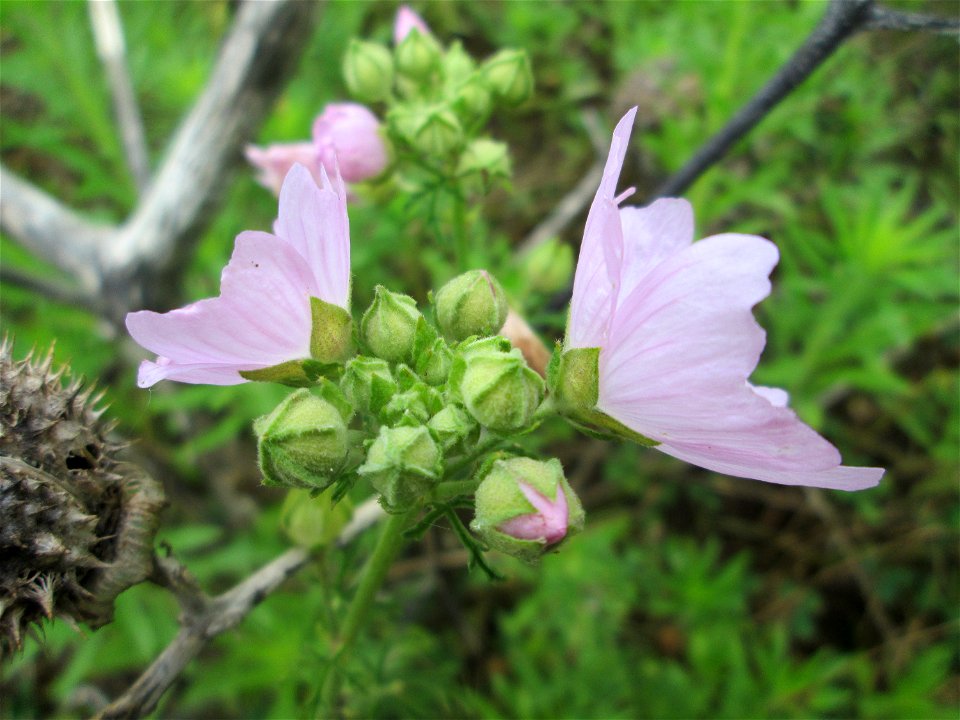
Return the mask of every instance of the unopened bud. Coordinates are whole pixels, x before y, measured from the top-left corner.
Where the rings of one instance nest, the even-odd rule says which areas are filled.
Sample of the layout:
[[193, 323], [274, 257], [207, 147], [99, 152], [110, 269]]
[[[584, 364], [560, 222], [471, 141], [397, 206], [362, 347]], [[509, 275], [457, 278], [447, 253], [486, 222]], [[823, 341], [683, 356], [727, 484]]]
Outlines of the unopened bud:
[[462, 409], [456, 405], [447, 405], [431, 418], [427, 425], [434, 433], [444, 451], [449, 450], [475, 430], [477, 426], [476, 422]]
[[443, 58], [442, 63], [445, 80], [454, 87], [458, 84], [463, 82], [469, 78], [476, 68], [476, 64], [472, 57], [467, 53], [463, 47], [461, 42], [458, 40], [452, 43]]
[[425, 81], [439, 65], [442, 52], [439, 44], [433, 36], [414, 27], [409, 31], [404, 39], [400, 42], [395, 51], [396, 68], [398, 73], [414, 81]]
[[406, 362], [411, 356], [418, 321], [422, 317], [416, 306], [415, 300], [409, 296], [392, 292], [381, 286], [376, 286], [374, 301], [361, 319], [361, 334], [364, 341], [374, 355], [390, 362]]
[[356, 99], [366, 102], [377, 102], [389, 97], [393, 83], [393, 62], [390, 51], [385, 47], [377, 43], [354, 39], [350, 41], [344, 61], [343, 72], [348, 89]]
[[412, 141], [413, 146], [428, 157], [443, 158], [459, 145], [463, 139], [463, 131], [460, 123], [455, 114], [449, 110], [439, 107], [427, 113], [416, 131]]
[[287, 495], [281, 508], [280, 525], [285, 534], [297, 545], [310, 549], [325, 546], [333, 542], [352, 517], [353, 508], [349, 498], [343, 498], [338, 503], [334, 501], [332, 494], [326, 493], [316, 496], [311, 492], [303, 489], [293, 489]]
[[474, 75], [458, 88], [453, 100], [453, 107], [465, 126], [472, 127], [483, 125], [491, 109], [491, 103], [490, 92], [479, 75]]
[[478, 180], [482, 188], [488, 188], [493, 180], [510, 178], [512, 172], [509, 152], [506, 144], [486, 138], [478, 138], [470, 143], [461, 155], [458, 164], [457, 172], [460, 176], [468, 179], [472, 177]]
[[511, 458], [496, 461], [481, 482], [475, 496], [476, 512], [470, 527], [491, 547], [529, 562], [535, 562], [546, 550], [583, 529], [584, 515], [581, 503], [565, 479], [559, 460], [538, 461], [527, 458]]
[[451, 384], [455, 386], [468, 411], [482, 426], [499, 433], [512, 434], [529, 428], [543, 396], [544, 384], [540, 376], [528, 367], [519, 349], [509, 349], [509, 343], [501, 338], [489, 338], [462, 349], [451, 373]]
[[347, 362], [340, 386], [346, 398], [361, 412], [376, 414], [386, 405], [397, 390], [397, 385], [390, 371], [389, 364], [383, 359], [358, 356]]
[[330, 485], [346, 457], [348, 449], [346, 423], [340, 411], [333, 404], [302, 389], [288, 396], [272, 413], [257, 420], [253, 426], [258, 438], [258, 459], [264, 485], [324, 489]]
[[383, 423], [391, 426], [406, 425], [418, 425], [425, 424], [431, 416], [443, 407], [443, 399], [440, 391], [418, 380], [393, 396], [381, 412], [380, 416]]
[[459, 341], [475, 335], [483, 337], [495, 334], [503, 325], [508, 309], [505, 293], [494, 277], [484, 270], [472, 270], [460, 275], [446, 283], [436, 294], [435, 303], [437, 314], [437, 321], [445, 337], [453, 341]]
[[497, 53], [482, 65], [483, 79], [494, 95], [509, 105], [519, 105], [530, 97], [533, 91], [533, 77], [528, 55], [525, 51], [505, 49]]
[[439, 449], [425, 426], [412, 427], [382, 427], [378, 436], [370, 446], [365, 463], [356, 471], [370, 480], [374, 488], [380, 493], [383, 506], [390, 512], [403, 512], [413, 508], [425, 498], [440, 477], [441, 455]]

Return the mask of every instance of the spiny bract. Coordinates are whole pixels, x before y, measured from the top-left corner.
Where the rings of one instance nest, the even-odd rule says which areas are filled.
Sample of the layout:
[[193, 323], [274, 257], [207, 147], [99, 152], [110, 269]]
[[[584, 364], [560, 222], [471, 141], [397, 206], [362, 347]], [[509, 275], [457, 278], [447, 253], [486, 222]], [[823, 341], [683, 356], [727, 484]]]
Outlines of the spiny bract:
[[164, 503], [161, 488], [138, 467], [114, 459], [119, 446], [107, 438], [112, 425], [100, 421], [101, 410], [93, 408], [101, 397], [75, 380], [65, 385], [61, 380], [65, 369], [52, 369], [52, 352], [41, 360], [12, 361], [12, 343], [6, 340], [0, 344], [0, 659], [21, 647], [24, 631], [33, 623], [58, 616], [73, 625], [81, 621], [94, 628], [112, 621], [114, 598], [123, 590], [145, 579], [152, 569], [152, 541], [157, 527], [157, 514]]

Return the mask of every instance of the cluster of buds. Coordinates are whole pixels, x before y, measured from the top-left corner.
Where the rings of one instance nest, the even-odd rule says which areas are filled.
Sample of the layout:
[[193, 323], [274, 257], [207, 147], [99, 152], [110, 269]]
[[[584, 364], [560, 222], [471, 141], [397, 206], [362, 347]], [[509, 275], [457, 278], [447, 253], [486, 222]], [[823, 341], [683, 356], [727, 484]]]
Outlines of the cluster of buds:
[[457, 180], [470, 190], [483, 191], [495, 181], [508, 178], [512, 170], [506, 145], [480, 134], [496, 105], [510, 107], [520, 105], [532, 95], [533, 79], [529, 59], [525, 51], [506, 49], [479, 63], [467, 53], [458, 40], [444, 48], [417, 13], [405, 6], [400, 8], [395, 24], [393, 48], [371, 41], [352, 39], [344, 60], [344, 77], [350, 93], [361, 102], [383, 104], [385, 108], [386, 133], [393, 145], [397, 162], [395, 169], [408, 185], [416, 185], [425, 174]]
[[[377, 286], [373, 302], [363, 314], [355, 337], [360, 353], [320, 366], [318, 379], [287, 397], [272, 413], [256, 421], [260, 465], [265, 484], [317, 492], [332, 489], [326, 497], [340, 498], [357, 482], [368, 482], [389, 513], [405, 513], [450, 500], [444, 483], [466, 483], [465, 496], [476, 492], [476, 512], [472, 527], [481, 543], [531, 562], [582, 526], [583, 512], [556, 459], [545, 462], [514, 456], [503, 450], [515, 436], [532, 430], [538, 422], [537, 411], [544, 399], [545, 382], [506, 339], [495, 335], [506, 319], [507, 303], [503, 288], [487, 271], [475, 270], [454, 278], [433, 295], [435, 325], [421, 312], [413, 298]], [[343, 347], [344, 328], [324, 321], [314, 334], [332, 333], [335, 346]], [[272, 375], [271, 380], [290, 378], [302, 384], [302, 375]], [[301, 508], [292, 518], [301, 518], [307, 511]]]

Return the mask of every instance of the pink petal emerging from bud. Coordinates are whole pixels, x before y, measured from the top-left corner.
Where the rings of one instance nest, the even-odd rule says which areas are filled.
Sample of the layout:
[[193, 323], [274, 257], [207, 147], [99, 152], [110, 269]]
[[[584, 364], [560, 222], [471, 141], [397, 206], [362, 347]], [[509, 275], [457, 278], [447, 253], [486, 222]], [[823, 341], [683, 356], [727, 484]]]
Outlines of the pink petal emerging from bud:
[[534, 513], [518, 516], [502, 523], [498, 528], [500, 532], [522, 540], [544, 540], [548, 546], [556, 543], [566, 537], [569, 513], [566, 495], [562, 487], [557, 486], [555, 500], [550, 500], [526, 482], [518, 482], [519, 488], [526, 498], [537, 511]]
[[386, 146], [380, 134], [380, 123], [372, 112], [362, 105], [354, 103], [328, 104], [313, 123], [313, 144], [320, 163], [332, 174], [337, 166], [346, 182], [359, 182], [379, 175], [386, 167], [388, 160]]
[[138, 384], [146, 388], [165, 378], [190, 383], [227, 385], [245, 382], [238, 372], [266, 368], [291, 360], [309, 358], [312, 323], [310, 296], [348, 309], [349, 301], [349, 232], [346, 208], [346, 194], [342, 180], [337, 176], [332, 183], [321, 170], [321, 189], [304, 166], [294, 164], [281, 188], [277, 236], [262, 232], [245, 231], [237, 237], [233, 254], [222, 275], [220, 297], [202, 300], [164, 314], [144, 310], [128, 314], [125, 323], [133, 339], [159, 356], [155, 362], [144, 361], [139, 369]]
[[644, 208], [618, 208], [615, 192], [635, 113], [633, 108], [617, 125], [601, 184], [590, 209], [576, 273], [565, 348], [600, 347], [598, 409], [642, 435], [658, 442], [658, 450], [716, 472], [773, 482], [852, 490], [875, 486], [885, 471], [879, 468], [842, 467], [839, 452], [786, 407], [789, 398], [783, 390], [753, 386], [748, 382], [765, 344], [765, 333], [752, 316], [752, 307], [770, 293], [769, 275], [778, 260], [778, 251], [770, 241], [752, 235], [722, 234], [693, 243], [693, 212], [685, 200], [661, 199]]
[[404, 40], [411, 30], [416, 29], [425, 36], [431, 35], [429, 28], [423, 19], [407, 5], [402, 5], [398, 10], [395, 21], [394, 30], [394, 42], [397, 46]]
[[[313, 143], [309, 141], [292, 143], [277, 143], [263, 147], [248, 145], [245, 150], [246, 159], [259, 171], [257, 182], [278, 195], [285, 177], [294, 164], [301, 164], [310, 171], [317, 185], [321, 185], [319, 158]], [[329, 172], [334, 172], [332, 166]]]

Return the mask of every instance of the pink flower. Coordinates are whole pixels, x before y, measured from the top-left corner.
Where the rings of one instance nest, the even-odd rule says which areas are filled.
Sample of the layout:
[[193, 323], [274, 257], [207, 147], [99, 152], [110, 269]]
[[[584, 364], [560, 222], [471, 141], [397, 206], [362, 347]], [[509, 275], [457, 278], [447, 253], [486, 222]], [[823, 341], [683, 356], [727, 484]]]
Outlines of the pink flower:
[[431, 35], [429, 28], [423, 19], [407, 5], [402, 5], [398, 10], [395, 21], [394, 30], [394, 43], [398, 47], [411, 30], [415, 29], [425, 36]]
[[556, 487], [556, 498], [552, 501], [527, 483], [520, 481], [518, 486], [526, 499], [535, 508], [536, 512], [512, 518], [500, 524], [499, 531], [514, 538], [524, 540], [542, 540], [547, 545], [555, 544], [566, 536], [569, 514], [565, 491], [560, 487]]
[[245, 149], [245, 157], [259, 172], [257, 181], [275, 194], [279, 194], [285, 177], [294, 164], [300, 164], [309, 169], [317, 185], [321, 183], [320, 167], [314, 142], [309, 141], [290, 143], [276, 143], [263, 147], [248, 145]]
[[379, 175], [386, 167], [388, 160], [386, 146], [380, 134], [380, 123], [372, 112], [362, 105], [354, 103], [338, 103], [327, 105], [321, 115], [316, 118], [313, 125], [313, 140], [318, 162], [331, 173], [337, 163], [344, 180], [350, 183], [359, 182]]
[[248, 230], [237, 236], [233, 254], [222, 274], [220, 297], [202, 300], [166, 313], [143, 311], [127, 314], [126, 327], [136, 342], [159, 356], [154, 362], [144, 361], [139, 368], [138, 385], [147, 388], [164, 379], [188, 383], [228, 385], [247, 381], [238, 373], [273, 367], [289, 361], [311, 358], [312, 297], [348, 310], [350, 290], [350, 251], [345, 189], [339, 174], [331, 182], [322, 170], [320, 188], [305, 167], [295, 164], [283, 182], [279, 200], [279, 217], [274, 226], [275, 234]]
[[677, 458], [717, 472], [776, 483], [853, 490], [876, 486], [884, 472], [881, 468], [842, 467], [839, 451], [785, 407], [789, 398], [783, 390], [751, 386], [749, 380], [765, 344], [765, 333], [752, 316], [752, 307], [770, 293], [769, 274], [778, 261], [778, 251], [770, 241], [752, 235], [721, 234], [693, 243], [693, 212], [683, 199], [660, 199], [645, 208], [617, 207], [627, 194], [614, 196], [636, 111], [635, 107], [618, 123], [600, 186], [589, 212], [575, 277], [565, 348], [599, 348], [596, 409], [635, 432], [658, 443], [656, 448]]

